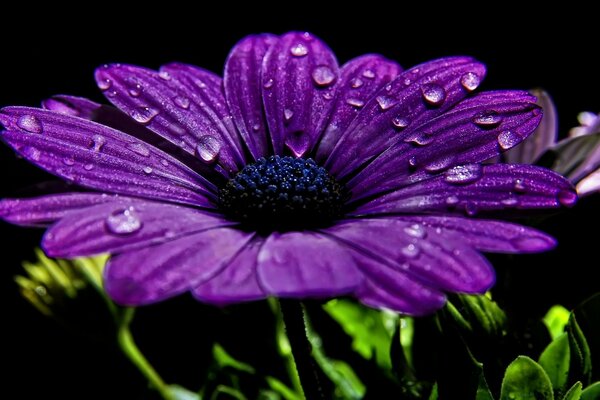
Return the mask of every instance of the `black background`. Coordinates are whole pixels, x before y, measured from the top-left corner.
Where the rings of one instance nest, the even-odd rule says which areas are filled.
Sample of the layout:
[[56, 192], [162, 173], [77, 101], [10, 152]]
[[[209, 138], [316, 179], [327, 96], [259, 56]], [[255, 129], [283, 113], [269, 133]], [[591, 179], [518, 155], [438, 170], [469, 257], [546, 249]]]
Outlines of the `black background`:
[[[277, 34], [290, 30], [309, 30], [326, 41], [337, 54], [340, 63], [364, 53], [377, 51], [407, 67], [440, 56], [464, 54], [474, 56], [488, 65], [488, 76], [482, 89], [544, 87], [554, 97], [559, 111], [561, 132], [576, 124], [576, 114], [583, 110], [600, 111], [600, 70], [593, 60], [598, 50], [598, 36], [592, 12], [576, 5], [567, 11], [520, 7], [502, 8], [463, 5], [441, 10], [430, 4], [420, 10], [381, 8], [374, 1], [329, 13], [305, 4], [289, 4], [281, 15], [269, 16], [266, 8], [258, 7], [258, 16], [229, 4], [228, 10], [202, 12], [171, 4], [145, 5], [129, 12], [104, 4], [93, 4], [90, 10], [60, 10], [55, 15], [49, 10], [30, 9], [4, 13], [1, 31], [0, 105], [34, 105], [54, 94], [74, 94], [102, 101], [93, 79], [93, 68], [107, 62], [133, 63], [155, 68], [173, 60], [195, 64], [219, 72], [230, 47], [245, 34], [269, 31]], [[62, 399], [129, 398], [149, 398], [142, 379], [120, 355], [98, 326], [109, 322], [99, 306], [82, 310], [94, 336], [44, 318], [21, 299], [11, 277], [20, 270], [20, 261], [33, 258], [33, 248], [39, 241], [42, 232], [0, 223], [0, 289], [1, 325], [0, 357], [2, 397], [28, 399], [57, 396]], [[543, 227], [561, 239], [560, 249], [548, 255], [518, 257], [514, 266], [503, 268], [525, 270], [512, 273], [515, 293], [506, 302], [540, 314], [548, 305], [561, 301], [571, 307], [598, 288], [591, 276], [598, 263], [590, 260], [597, 255], [598, 236], [593, 230], [598, 224], [598, 197], [591, 197], [575, 209], [546, 221]], [[184, 383], [200, 384], [202, 376], [196, 362], [207, 355], [201, 344], [205, 329], [221, 322], [206, 318], [214, 311], [184, 298], [142, 310], [142, 319], [137, 328], [159, 369], [171, 380], [182, 375]], [[0, 150], [1, 197], [10, 195], [19, 188], [46, 179], [45, 175], [3, 146]], [[233, 325], [229, 334], [234, 337], [245, 327]], [[268, 343], [260, 343], [253, 350], [258, 351]], [[225, 328], [219, 334], [228, 335]]]

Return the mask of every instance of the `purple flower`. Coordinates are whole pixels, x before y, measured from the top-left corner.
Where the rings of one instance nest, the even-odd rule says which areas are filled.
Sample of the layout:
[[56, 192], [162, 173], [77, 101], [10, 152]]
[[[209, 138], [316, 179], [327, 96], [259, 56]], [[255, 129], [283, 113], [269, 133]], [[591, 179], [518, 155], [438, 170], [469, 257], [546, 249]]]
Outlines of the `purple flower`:
[[73, 257], [109, 252], [113, 255], [105, 271], [106, 290], [115, 301], [129, 305], [153, 303], [190, 290], [200, 301], [221, 304], [260, 299], [270, 296], [300, 298], [351, 295], [370, 306], [384, 307], [410, 314], [426, 314], [443, 306], [447, 292], [483, 293], [494, 284], [494, 271], [480, 252], [525, 253], [552, 249], [555, 240], [533, 229], [487, 218], [502, 213], [573, 205], [577, 197], [570, 183], [552, 171], [528, 165], [479, 164], [520, 143], [538, 125], [542, 114], [532, 95], [522, 91], [494, 91], [474, 94], [485, 74], [484, 65], [468, 57], [436, 59], [403, 72], [395, 62], [374, 54], [357, 57], [340, 67], [326, 44], [309, 34], [289, 33], [282, 36], [260, 35], [247, 37], [236, 45], [226, 61], [223, 78], [192, 65], [170, 64], [156, 71], [128, 65], [107, 65], [95, 71], [98, 85], [115, 108], [68, 95], [45, 100], [43, 109], [10, 106], [1, 110], [2, 138], [24, 158], [79, 187], [80, 191], [26, 199], [4, 199], [0, 204], [0, 214], [6, 221], [24, 225], [50, 225], [41, 243], [48, 256]]

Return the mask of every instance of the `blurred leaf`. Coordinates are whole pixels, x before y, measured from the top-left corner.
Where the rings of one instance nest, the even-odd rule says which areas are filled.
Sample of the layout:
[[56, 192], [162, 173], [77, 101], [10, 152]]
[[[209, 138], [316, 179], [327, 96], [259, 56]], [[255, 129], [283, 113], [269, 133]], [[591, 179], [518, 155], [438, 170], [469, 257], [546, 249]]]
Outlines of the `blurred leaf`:
[[209, 400], [247, 400], [246, 396], [238, 390], [224, 385], [219, 385], [216, 389], [211, 396]]
[[215, 343], [213, 347], [213, 356], [218, 366], [221, 368], [231, 367], [231, 368], [251, 374], [256, 373], [253, 367], [245, 363], [239, 361], [230, 356], [220, 344]]
[[560, 305], [556, 305], [551, 307], [542, 320], [547, 327], [553, 340], [562, 334], [569, 320], [570, 312], [564, 307]]
[[[458, 295], [451, 301], [456, 308], [454, 314], [456, 321], [464, 327], [468, 327], [475, 332], [482, 332], [493, 335], [502, 335], [506, 324], [506, 315], [491, 298], [485, 295]], [[462, 317], [462, 321], [456, 314], [458, 311]]]
[[590, 349], [583, 333], [578, 324], [574, 313], [572, 313], [567, 326], [567, 330], [569, 341], [570, 355], [569, 382], [582, 381], [583, 385], [588, 385], [591, 381], [591, 371], [592, 367], [591, 362], [591, 356]]
[[437, 383], [435, 383], [432, 388], [431, 393], [428, 399], [429, 400], [438, 400], [438, 387]]
[[574, 312], [577, 318], [577, 321], [581, 328], [586, 334], [586, 338], [588, 342], [594, 362], [592, 362], [592, 381], [600, 380], [600, 318], [598, 317], [600, 314], [600, 292], [587, 300], [575, 308]]
[[562, 391], [566, 386], [569, 373], [570, 357], [568, 334], [564, 333], [563, 334], [550, 343], [542, 353], [539, 359], [539, 363], [544, 369], [553, 385], [554, 389]]
[[394, 325], [397, 321], [397, 316], [393, 321], [386, 315], [380, 311], [368, 308], [350, 300], [340, 299], [336, 299], [329, 302], [322, 307], [341, 325], [345, 332], [353, 338], [352, 346], [355, 351], [362, 355], [365, 359], [370, 360], [374, 358], [379, 366], [386, 370], [390, 370], [392, 366], [390, 356], [390, 350], [394, 327], [389, 326], [390, 322]]
[[303, 400], [303, 397], [295, 392], [284, 384], [284, 383], [277, 379], [273, 377], [267, 377], [266, 379], [269, 386], [272, 389], [280, 395], [286, 400]]
[[190, 391], [178, 385], [170, 385], [169, 388], [174, 400], [201, 400], [201, 397], [196, 393]]
[[550, 380], [542, 367], [529, 357], [523, 356], [519, 356], [507, 367], [502, 384], [500, 400], [554, 400], [552, 386]]
[[576, 382], [567, 392], [564, 396], [562, 400], [580, 400], [582, 393], [582, 383], [580, 382]]
[[600, 399], [600, 382], [596, 382], [584, 389], [581, 396], [581, 400], [596, 400]]
[[570, 138], [560, 141], [555, 147], [544, 153], [540, 160], [539, 165], [551, 167], [555, 171], [562, 175], [567, 175], [572, 172], [580, 165], [581, 165], [590, 152], [600, 143], [600, 133]]

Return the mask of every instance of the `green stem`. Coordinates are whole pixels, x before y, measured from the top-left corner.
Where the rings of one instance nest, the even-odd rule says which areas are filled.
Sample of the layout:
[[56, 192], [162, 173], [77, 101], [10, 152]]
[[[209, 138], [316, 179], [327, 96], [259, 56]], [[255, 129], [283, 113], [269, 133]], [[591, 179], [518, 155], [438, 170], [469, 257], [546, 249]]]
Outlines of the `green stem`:
[[118, 322], [118, 342], [122, 351], [129, 359], [140, 371], [148, 381], [152, 387], [156, 389], [164, 400], [175, 400], [167, 385], [151, 365], [138, 348], [134, 340], [130, 329], [130, 325], [134, 316], [135, 308], [127, 308], [123, 310]]

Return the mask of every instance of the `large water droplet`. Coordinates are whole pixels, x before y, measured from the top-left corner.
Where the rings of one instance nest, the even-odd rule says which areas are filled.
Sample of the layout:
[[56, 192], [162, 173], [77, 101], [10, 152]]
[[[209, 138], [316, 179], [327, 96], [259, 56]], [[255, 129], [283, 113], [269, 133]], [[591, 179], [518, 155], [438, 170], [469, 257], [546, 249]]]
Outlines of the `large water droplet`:
[[134, 86], [130, 88], [128, 92], [129, 92], [130, 96], [135, 97], [139, 97], [141, 94], [143, 90], [142, 86], [139, 84], [135, 84]]
[[312, 72], [312, 78], [316, 85], [324, 87], [329, 85], [335, 80], [336, 76], [332, 69], [328, 66], [324, 65], [323, 66], [319, 66], [315, 68]]
[[134, 233], [140, 230], [142, 226], [142, 223], [135, 211], [134, 207], [128, 207], [128, 208], [116, 210], [108, 216], [105, 222], [105, 226], [111, 233], [119, 235], [126, 235]]
[[274, 80], [272, 79], [268, 79], [268, 80], [264, 82], [263, 87], [267, 89], [268, 89], [272, 88], [274, 84]]
[[17, 121], [17, 126], [22, 129], [28, 132], [33, 133], [40, 133], [44, 130], [42, 124], [38, 118], [33, 115], [22, 115]]
[[167, 81], [171, 80], [171, 75], [166, 71], [160, 71], [158, 74], [159, 78], [163, 79], [163, 80]]
[[210, 135], [205, 135], [200, 137], [196, 149], [196, 153], [199, 159], [205, 163], [210, 164], [216, 161], [220, 152], [221, 146], [218, 140], [214, 137]]
[[427, 233], [426, 229], [421, 225], [419, 224], [414, 224], [412, 225], [404, 228], [404, 232], [408, 235], [415, 238], [422, 239], [426, 237]]
[[286, 109], [288, 108], [284, 109], [284, 120], [287, 122], [289, 122], [292, 118], [294, 114], [294, 112], [290, 109]]
[[393, 107], [396, 103], [396, 102], [393, 98], [385, 96], [379, 96], [375, 98], [381, 110], [384, 111], [389, 109]]
[[463, 87], [467, 90], [470, 91], [474, 91], [480, 85], [481, 81], [480, 77], [476, 74], [472, 72], [469, 72], [461, 76], [460, 82]]
[[143, 107], [138, 107], [134, 109], [130, 112], [131, 117], [137, 122], [142, 124], [146, 124], [151, 123], [152, 119], [158, 115], [158, 111], [150, 107], [142, 106]]
[[293, 56], [298, 57], [302, 57], [307, 55], [308, 53], [308, 49], [305, 45], [301, 43], [297, 43], [290, 48], [290, 52]]
[[362, 100], [353, 98], [350, 98], [346, 100], [346, 103], [356, 108], [361, 108], [363, 107], [365, 103]]
[[399, 116], [397, 116], [393, 118], [392, 121], [393, 126], [401, 130], [402, 129], [406, 128], [410, 123], [410, 120], [407, 118]]
[[364, 77], [370, 79], [374, 79], [376, 75], [375, 74], [372, 70], [368, 69], [362, 73], [363, 78]]
[[149, 166], [145, 166], [143, 169], [143, 172], [146, 174], [151, 174], [153, 172], [153, 168]]
[[481, 178], [482, 174], [482, 168], [480, 164], [465, 164], [467, 165], [456, 166], [450, 169], [445, 173], [444, 180], [449, 183], [456, 184], [465, 184], [474, 182]]
[[362, 87], [364, 83], [360, 78], [353, 78], [350, 82], [351, 87], [355, 89]]
[[302, 131], [298, 131], [290, 133], [286, 136], [285, 140], [285, 144], [292, 152], [296, 157], [301, 157], [305, 154], [309, 147], [310, 142], [309, 137]]
[[425, 170], [429, 172], [438, 172], [446, 169], [450, 167], [455, 161], [455, 156], [451, 155], [450, 155], [443, 157], [432, 162], [428, 164], [424, 167]]
[[111, 88], [112, 86], [112, 80], [108, 78], [98, 79], [98, 87], [103, 91], [105, 91]]
[[434, 83], [429, 83], [431, 84], [426, 84], [421, 87], [422, 93], [424, 99], [427, 103], [432, 105], [437, 106], [441, 105], [444, 101], [446, 97], [446, 93], [443, 87], [439, 85]]
[[75, 161], [73, 157], [69, 156], [63, 158], [63, 163], [68, 166], [73, 166], [75, 163]]
[[402, 254], [407, 257], [409, 258], [413, 258], [417, 257], [420, 252], [420, 250], [418, 246], [414, 244], [411, 243], [401, 249]]
[[144, 145], [140, 143], [131, 143], [126, 146], [129, 150], [130, 150], [142, 156], [147, 157], [150, 155], [150, 150]]
[[434, 140], [434, 136], [428, 134], [423, 132], [415, 132], [409, 136], [404, 139], [404, 142], [409, 143], [411, 143], [420, 146], [425, 146], [429, 144]]
[[106, 140], [103, 136], [96, 134], [92, 136], [92, 140], [90, 144], [90, 148], [94, 151], [96, 152], [100, 152], [102, 148], [105, 144]]
[[483, 111], [476, 114], [473, 118], [473, 122], [478, 125], [486, 128], [493, 127], [497, 125], [502, 121], [503, 117], [494, 110], [486, 110], [488, 111]]
[[502, 149], [507, 150], [515, 146], [523, 141], [523, 137], [519, 134], [513, 131], [507, 130], [499, 134], [497, 139], [499, 144]]
[[173, 102], [179, 107], [183, 109], [189, 109], [190, 105], [190, 99], [186, 97], [182, 96], [176, 96], [175, 98], [174, 96]]
[[572, 206], [576, 203], [577, 199], [577, 195], [574, 191], [566, 190], [561, 190], [557, 195], [558, 201], [563, 205], [568, 207]]

